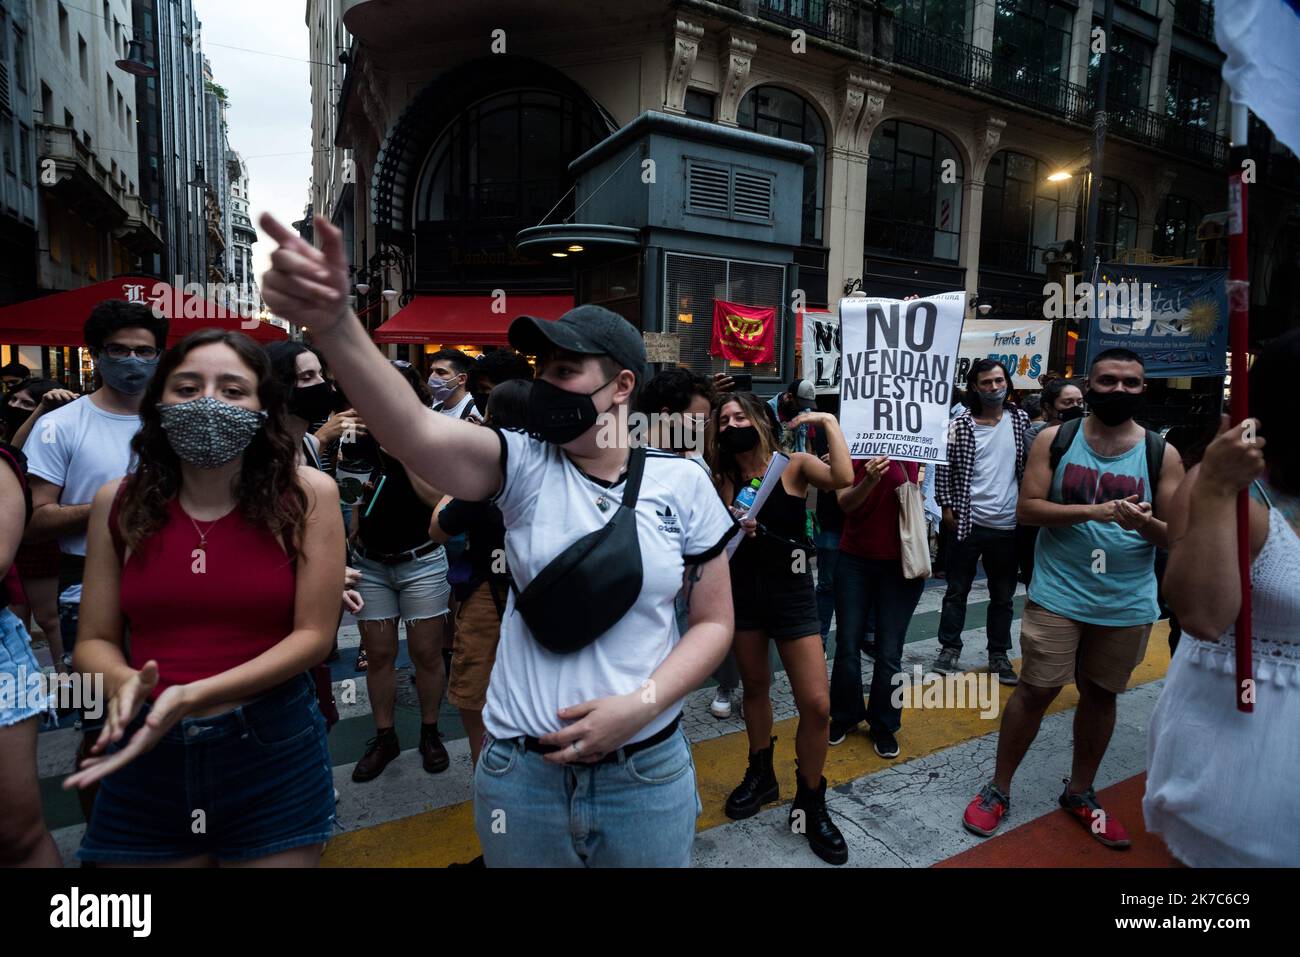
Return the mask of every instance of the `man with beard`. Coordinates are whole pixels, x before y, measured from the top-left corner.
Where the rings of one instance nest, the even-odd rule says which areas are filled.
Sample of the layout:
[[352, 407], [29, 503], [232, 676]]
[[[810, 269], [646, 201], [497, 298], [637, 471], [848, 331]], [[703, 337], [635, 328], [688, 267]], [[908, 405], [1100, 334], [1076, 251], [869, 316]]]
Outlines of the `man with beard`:
[[962, 823], [971, 832], [989, 837], [1008, 811], [1011, 779], [1037, 733], [1045, 711], [1065, 684], [1074, 681], [1080, 693], [1073, 728], [1073, 765], [1058, 804], [1106, 847], [1124, 848], [1131, 842], [1123, 825], [1101, 809], [1092, 785], [1114, 729], [1117, 694], [1125, 689], [1134, 668], [1143, 659], [1152, 623], [1159, 618], [1154, 560], [1156, 548], [1169, 545], [1165, 516], [1184, 473], [1178, 450], [1133, 420], [1141, 410], [1146, 386], [1143, 360], [1127, 349], [1101, 351], [1091, 366], [1086, 400], [1091, 416], [1047, 428], [1030, 452], [1019, 497], [1018, 518], [1039, 527], [1034, 571], [1022, 620], [1022, 678], [1002, 715], [995, 775], [968, 807]]

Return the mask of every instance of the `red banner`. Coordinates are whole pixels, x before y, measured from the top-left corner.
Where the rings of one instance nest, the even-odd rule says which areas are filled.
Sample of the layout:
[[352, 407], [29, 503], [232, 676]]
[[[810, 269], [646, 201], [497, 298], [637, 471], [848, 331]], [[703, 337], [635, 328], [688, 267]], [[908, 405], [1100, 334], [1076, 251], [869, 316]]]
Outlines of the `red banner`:
[[767, 363], [775, 360], [774, 350], [776, 321], [776, 310], [772, 307], [758, 308], [715, 300], [714, 305], [713, 328], [710, 352], [712, 356], [729, 360], [756, 363]]

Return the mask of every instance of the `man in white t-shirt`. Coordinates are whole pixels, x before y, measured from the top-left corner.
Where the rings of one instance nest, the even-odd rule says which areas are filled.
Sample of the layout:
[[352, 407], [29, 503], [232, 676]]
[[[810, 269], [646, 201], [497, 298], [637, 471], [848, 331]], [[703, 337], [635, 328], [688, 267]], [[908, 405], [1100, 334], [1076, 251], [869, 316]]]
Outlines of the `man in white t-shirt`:
[[[25, 537], [26, 543], [58, 539], [61, 553], [59, 606], [60, 628], [67, 657], [72, 653], [76, 640], [90, 503], [101, 486], [128, 473], [131, 441], [139, 427], [138, 410], [166, 342], [168, 322], [141, 304], [109, 299], [95, 307], [82, 330], [87, 349], [93, 354], [102, 387], [44, 415], [34, 427], [23, 449], [27, 456], [34, 512]], [[103, 718], [85, 721], [81, 757], [97, 736]], [[87, 820], [96, 789], [86, 788], [79, 793]]]
[[[627, 432], [608, 427], [601, 417], [632, 405], [646, 365], [641, 333], [624, 318], [598, 306], [579, 306], [553, 322], [521, 316], [509, 328], [512, 347], [537, 356], [539, 373], [530, 394], [529, 435], [479, 427], [445, 416], [422, 416], [418, 401], [374, 348], [347, 304], [350, 282], [341, 232], [325, 220], [317, 225], [318, 250], [267, 214], [259, 223], [279, 245], [261, 289], [275, 313], [312, 329], [314, 339], [378, 440], [415, 475], [456, 498], [495, 501], [504, 516], [506, 564], [523, 590], [568, 547], [623, 515], [613, 532], [621, 538], [635, 528], [636, 546], [599, 565], [578, 561], [597, 594], [551, 588], [542, 601], [560, 610], [548, 620], [550, 638], [533, 633], [513, 591], [508, 600], [483, 718], [488, 733], [475, 770], [475, 823], [487, 866], [688, 866], [699, 805], [689, 744], [677, 722], [683, 697], [699, 686], [722, 659], [732, 640], [733, 620], [725, 543], [738, 529], [701, 468], [671, 453], [630, 449]], [[688, 631], [680, 635], [674, 615], [674, 598], [689, 564], [701, 566], [693, 580]], [[568, 607], [573, 607], [575, 648], [553, 650]], [[619, 511], [628, 481], [641, 468], [640, 492], [630, 516]], [[594, 635], [589, 623], [601, 615], [621, 612], [621, 617]]]
[[1006, 404], [1011, 374], [999, 360], [983, 359], [973, 363], [966, 382], [968, 403], [949, 422], [948, 464], [936, 466], [935, 497], [951, 539], [947, 557], [947, 584], [938, 633], [941, 649], [932, 669], [941, 672], [959, 671], [968, 595], [981, 557], [987, 575], [990, 599], [987, 621], [989, 667], [1003, 684], [1017, 684], [1018, 678], [1010, 662], [1013, 603], [1018, 571], [1015, 535], [1017, 501], [1029, 445], [1026, 435], [1028, 416], [1017, 407]]
[[435, 401], [434, 410], [454, 418], [481, 421], [467, 387], [468, 376], [474, 362], [467, 355], [455, 349], [442, 349], [430, 356], [430, 375], [427, 382]]

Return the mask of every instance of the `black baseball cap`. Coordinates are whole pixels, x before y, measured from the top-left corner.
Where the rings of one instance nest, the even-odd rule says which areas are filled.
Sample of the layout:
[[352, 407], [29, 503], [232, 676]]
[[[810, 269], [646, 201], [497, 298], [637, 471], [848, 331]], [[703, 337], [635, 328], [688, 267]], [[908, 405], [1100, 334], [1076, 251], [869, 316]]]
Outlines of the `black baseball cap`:
[[636, 375], [638, 384], [642, 383], [647, 359], [641, 332], [621, 315], [598, 305], [578, 305], [553, 321], [530, 316], [520, 316], [513, 321], [508, 330], [508, 339], [511, 346], [519, 352], [535, 356], [546, 352], [552, 347], [583, 355], [606, 355]]

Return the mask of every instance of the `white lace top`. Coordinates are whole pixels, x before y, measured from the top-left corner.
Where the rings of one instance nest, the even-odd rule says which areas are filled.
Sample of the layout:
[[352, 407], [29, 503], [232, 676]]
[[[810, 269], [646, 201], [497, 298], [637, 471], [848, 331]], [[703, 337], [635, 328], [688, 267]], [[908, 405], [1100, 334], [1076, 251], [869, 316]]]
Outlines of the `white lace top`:
[[1190, 867], [1300, 866], [1300, 538], [1264, 493], [1270, 511], [1267, 540], [1252, 564], [1252, 666], [1256, 696], [1253, 713], [1237, 711], [1235, 679], [1235, 629], [1231, 627], [1215, 642], [1185, 636], [1172, 661], [1161, 696], [1152, 715], [1148, 741], [1148, 775], [1143, 807], [1148, 831], [1160, 834], [1172, 853]]
[[[1300, 685], [1300, 538], [1264, 492], [1265, 500], [1269, 505], [1269, 530], [1265, 543], [1252, 565], [1252, 656], [1253, 674], [1257, 683], [1272, 682], [1275, 686]], [[1209, 642], [1189, 637], [1189, 661], [1194, 664], [1219, 670], [1230, 675], [1235, 674], [1235, 623], [1217, 641]]]

